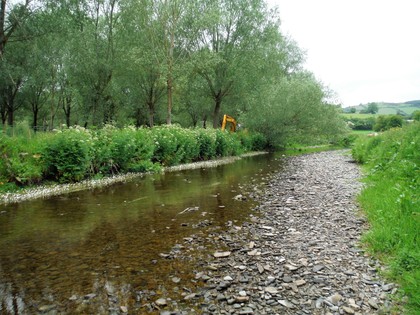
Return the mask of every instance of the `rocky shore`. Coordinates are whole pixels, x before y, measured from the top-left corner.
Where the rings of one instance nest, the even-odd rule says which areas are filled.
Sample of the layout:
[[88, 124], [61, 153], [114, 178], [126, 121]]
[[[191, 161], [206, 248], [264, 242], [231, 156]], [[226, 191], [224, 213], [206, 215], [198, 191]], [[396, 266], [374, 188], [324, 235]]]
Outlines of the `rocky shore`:
[[[193, 308], [202, 314], [390, 314], [392, 307], [390, 297], [398, 291], [395, 284], [386, 282], [377, 274], [382, 266], [364, 252], [359, 243], [362, 232], [368, 227], [357, 206], [355, 199], [361, 188], [359, 167], [351, 161], [351, 157], [341, 150], [287, 158], [285, 169], [276, 171], [267, 179], [262, 189], [253, 188], [248, 194], [259, 203], [248, 221], [238, 226], [231, 222], [224, 228], [205, 237], [198, 234], [184, 240], [184, 245], [175, 247], [172, 254], [175, 258], [186, 259], [188, 252], [201, 250], [203, 254], [194, 273], [198, 285], [196, 292], [184, 292], [183, 297], [187, 305], [194, 305], [188, 311], [174, 300], [162, 298], [156, 301], [153, 306], [161, 310], [160, 315], [179, 314], [190, 314]], [[205, 254], [203, 250], [206, 242], [216, 249]]]

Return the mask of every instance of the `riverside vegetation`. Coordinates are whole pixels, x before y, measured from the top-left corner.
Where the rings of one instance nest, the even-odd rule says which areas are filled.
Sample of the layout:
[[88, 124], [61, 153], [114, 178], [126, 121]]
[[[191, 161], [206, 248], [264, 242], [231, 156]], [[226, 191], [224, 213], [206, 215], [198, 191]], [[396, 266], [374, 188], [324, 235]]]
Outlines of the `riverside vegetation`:
[[8, 136], [0, 133], [0, 192], [14, 190], [20, 186], [34, 185], [44, 181], [51, 181], [63, 183], [79, 181], [86, 178], [98, 178], [119, 173], [157, 171], [163, 166], [172, 166], [184, 163], [213, 159], [218, 157], [235, 156], [248, 151], [263, 150], [267, 143], [265, 137], [258, 133], [241, 132], [233, 134], [213, 129], [184, 129], [173, 125], [156, 127], [152, 129], [128, 127], [119, 129], [109, 125], [99, 130], [90, 130], [80, 127], [66, 128], [50, 133], [34, 133], [27, 129], [27, 134], [22, 136]]
[[417, 122], [402, 128], [388, 130], [376, 137], [359, 137], [353, 149], [353, 156], [357, 162], [363, 163], [366, 173], [365, 181], [366, 185], [359, 198], [361, 206], [366, 213], [370, 224], [370, 230], [365, 234], [364, 239], [370, 251], [384, 261], [390, 266], [388, 275], [400, 283], [404, 292], [408, 297], [407, 309], [409, 314], [418, 314], [420, 307], [420, 257], [419, 242], [420, 200], [419, 194], [420, 188], [420, 123]]

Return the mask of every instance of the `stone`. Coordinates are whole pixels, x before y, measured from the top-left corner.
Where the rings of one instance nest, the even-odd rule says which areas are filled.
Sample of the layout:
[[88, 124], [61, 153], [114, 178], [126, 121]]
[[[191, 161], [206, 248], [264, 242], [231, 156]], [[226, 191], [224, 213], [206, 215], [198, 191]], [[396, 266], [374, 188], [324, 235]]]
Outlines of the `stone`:
[[167, 300], [164, 298], [159, 298], [159, 299], [155, 301], [155, 304], [160, 307], [166, 306], [167, 304]]
[[92, 299], [96, 297], [96, 294], [95, 293], [91, 293], [86, 295], [85, 294], [84, 299], [88, 300]]
[[339, 294], [335, 294], [327, 298], [327, 302], [328, 301], [335, 305], [339, 305], [338, 304], [342, 299], [343, 297]]
[[238, 303], [244, 303], [249, 301], [249, 297], [247, 296], [237, 296], [236, 298], [235, 296], [235, 301]]
[[294, 280], [294, 284], [299, 287], [300, 286], [302, 286], [306, 284], [306, 281], [302, 279], [300, 279], [295, 281]]
[[287, 270], [291, 271], [295, 271], [299, 269], [299, 267], [291, 264], [285, 264], [285, 266], [284, 266]]
[[275, 295], [279, 292], [277, 288], [273, 287], [267, 287], [263, 290], [266, 292], [272, 294], [270, 295]]
[[286, 300], [278, 300], [278, 303], [288, 308], [294, 308], [294, 304], [293, 304], [290, 302]]
[[346, 306], [342, 306], [344, 307], [342, 308], [345, 313], [348, 314], [355, 314], [355, 313], [354, 309], [351, 308]]
[[184, 300], [190, 300], [196, 297], [196, 293], [192, 293], [187, 295], [184, 297]]
[[314, 271], [312, 272], [318, 272], [325, 268], [325, 266], [323, 265], [315, 265], [312, 270]]
[[372, 298], [371, 297], [368, 301], [368, 303], [371, 307], [375, 309], [379, 309], [379, 307], [376, 299]]
[[231, 254], [231, 252], [230, 251], [226, 251], [224, 252], [216, 252], [212, 255], [216, 258], [225, 258], [230, 256]]
[[177, 277], [174, 277], [171, 279], [173, 283], [177, 284], [180, 283], [181, 279]]

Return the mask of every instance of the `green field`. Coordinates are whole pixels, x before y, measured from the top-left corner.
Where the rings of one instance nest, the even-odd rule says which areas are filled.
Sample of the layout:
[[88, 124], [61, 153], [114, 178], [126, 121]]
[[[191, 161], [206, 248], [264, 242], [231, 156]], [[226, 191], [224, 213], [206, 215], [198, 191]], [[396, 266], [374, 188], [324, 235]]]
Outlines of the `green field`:
[[[377, 114], [382, 115], [388, 115], [402, 113], [402, 114], [411, 115], [415, 111], [420, 109], [420, 103], [417, 101], [411, 101], [413, 102], [401, 103], [397, 103], [377, 102], [378, 109], [379, 109]], [[356, 108], [356, 114], [345, 114], [348, 115], [357, 115], [350, 117], [357, 118], [362, 118], [371, 117], [371, 114], [359, 114], [360, 111], [367, 108], [367, 104], [363, 104], [356, 106], [352, 106], [349, 108]]]
[[351, 119], [351, 118], [355, 118], [364, 119], [374, 117], [374, 118], [378, 116], [378, 114], [369, 114], [351, 113], [343, 113], [342, 116]]

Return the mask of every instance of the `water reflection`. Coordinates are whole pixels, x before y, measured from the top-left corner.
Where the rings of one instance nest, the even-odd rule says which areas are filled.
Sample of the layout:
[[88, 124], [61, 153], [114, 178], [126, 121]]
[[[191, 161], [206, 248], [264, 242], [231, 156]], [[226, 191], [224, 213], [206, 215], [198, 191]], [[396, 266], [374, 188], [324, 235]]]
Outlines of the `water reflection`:
[[[68, 313], [105, 314], [136, 310], [140, 314], [145, 301], [141, 294], [149, 292], [147, 299], [155, 294], [157, 298], [169, 289], [174, 297], [180, 288], [170, 280], [174, 275], [178, 278], [182, 287], [192, 286], [193, 270], [185, 261], [165, 259], [162, 255], [190, 234], [205, 233], [206, 229], [199, 223], [206, 219], [215, 226], [224, 226], [227, 221], [243, 220], [250, 213], [251, 203], [234, 201], [233, 197], [241, 192], [242, 185], [259, 181], [270, 169], [270, 163], [278, 163], [267, 156], [259, 156], [238, 161], [233, 164], [213, 168], [152, 175], [124, 184], [117, 184], [110, 187], [68, 194], [43, 200], [37, 200], [14, 205], [0, 206], [0, 314]], [[183, 211], [192, 207], [195, 211]]]

